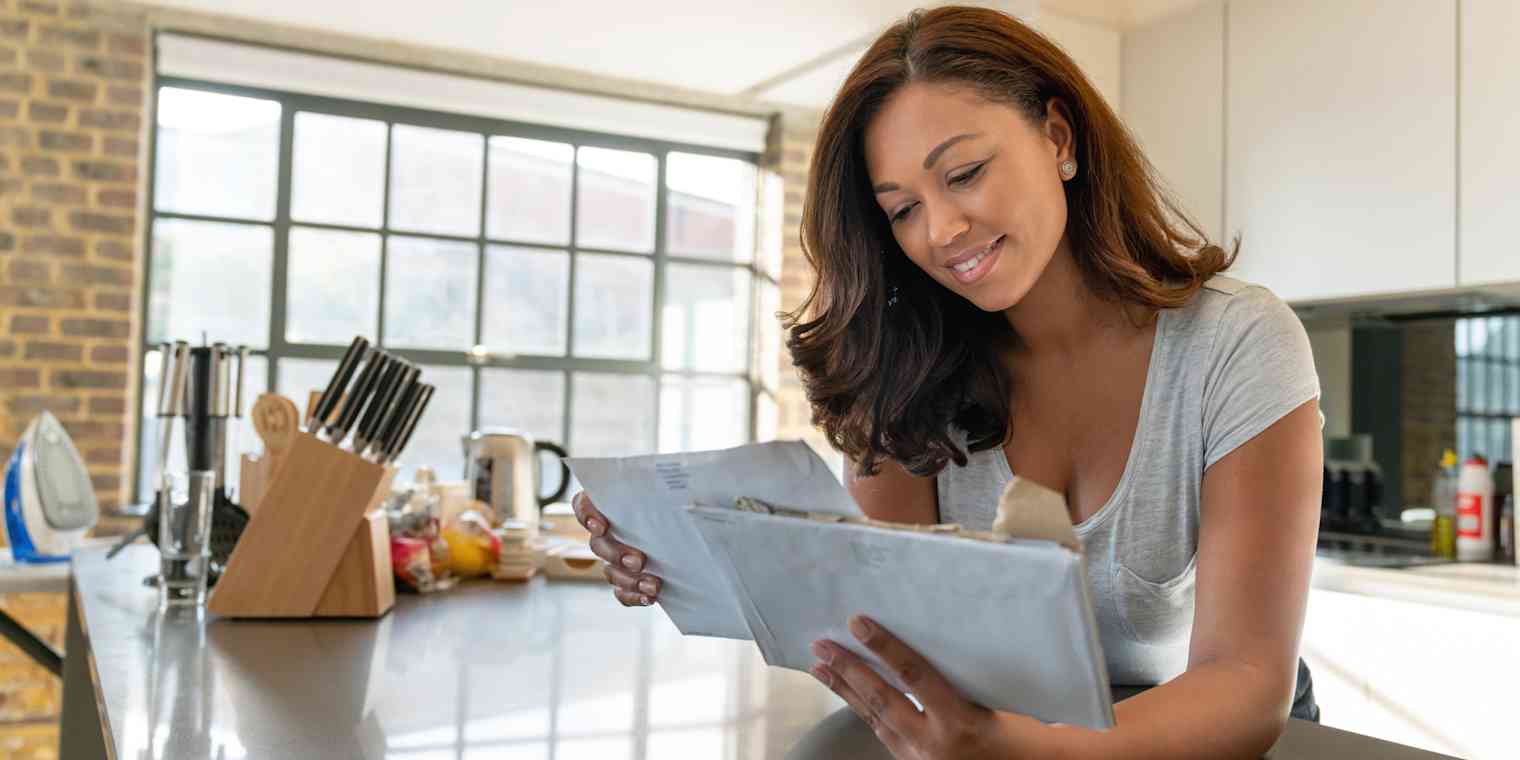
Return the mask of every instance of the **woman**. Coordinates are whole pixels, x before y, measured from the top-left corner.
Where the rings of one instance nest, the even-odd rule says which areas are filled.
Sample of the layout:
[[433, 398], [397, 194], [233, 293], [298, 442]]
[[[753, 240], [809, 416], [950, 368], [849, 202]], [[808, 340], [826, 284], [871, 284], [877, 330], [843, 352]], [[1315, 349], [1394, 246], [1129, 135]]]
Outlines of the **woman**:
[[[1233, 260], [1167, 199], [1131, 137], [1066, 54], [1026, 26], [996, 11], [955, 7], [915, 13], [883, 33], [855, 67], [823, 120], [812, 165], [801, 234], [817, 279], [809, 300], [791, 317], [788, 343], [818, 423], [850, 461], [849, 490], [867, 515], [883, 520], [990, 527], [1000, 492], [1014, 472], [1064, 493], [1083, 551], [1111, 682], [1150, 688], [1116, 705], [1117, 727], [1105, 732], [1043, 724], [1025, 716], [996, 713], [964, 700], [917, 654], [865, 618], [851, 618], [851, 631], [899, 673], [923, 711], [841, 647], [818, 641], [816, 676], [843, 698], [894, 756], [901, 758], [1126, 757], [1258, 757], [1276, 741], [1288, 716], [1317, 717], [1307, 674], [1297, 657], [1317, 530], [1321, 464], [1318, 386], [1306, 335], [1293, 313], [1267, 290], [1218, 276]], [[582, 495], [576, 508], [623, 604], [652, 604], [661, 581], [641, 573], [643, 554], [612, 539], [605, 517]]]

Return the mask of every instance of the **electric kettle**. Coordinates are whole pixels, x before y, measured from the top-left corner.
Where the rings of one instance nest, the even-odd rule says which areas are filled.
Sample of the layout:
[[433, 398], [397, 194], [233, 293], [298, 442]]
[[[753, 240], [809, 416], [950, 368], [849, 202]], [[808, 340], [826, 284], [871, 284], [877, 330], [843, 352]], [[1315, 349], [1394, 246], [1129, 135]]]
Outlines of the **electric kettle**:
[[[558, 444], [546, 441], [536, 441], [524, 432], [505, 428], [488, 428], [473, 432], [463, 437], [465, 460], [465, 480], [471, 489], [472, 497], [489, 505], [494, 511], [498, 522], [513, 520], [525, 522], [536, 534], [541, 508], [562, 498], [570, 483], [570, 470], [563, 460], [568, 454]], [[547, 451], [559, 458], [560, 480], [550, 495], [543, 496], [538, 457], [540, 451]]]

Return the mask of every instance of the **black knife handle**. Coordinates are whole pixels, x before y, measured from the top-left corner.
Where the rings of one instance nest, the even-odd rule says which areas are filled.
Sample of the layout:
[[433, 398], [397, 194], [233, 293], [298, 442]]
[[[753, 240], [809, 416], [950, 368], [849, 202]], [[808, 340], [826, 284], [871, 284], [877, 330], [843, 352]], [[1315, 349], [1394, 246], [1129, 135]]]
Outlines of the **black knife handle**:
[[421, 384], [418, 380], [421, 372], [420, 368], [413, 366], [408, 376], [402, 378], [403, 385], [397, 399], [375, 439], [371, 440], [368, 452], [360, 452], [373, 454], [378, 461], [383, 461], [386, 453], [400, 437], [413, 405], [420, 392]]
[[355, 453], [362, 453], [362, 449], [372, 440], [385, 417], [389, 404], [393, 402], [402, 380], [410, 364], [400, 357], [391, 357], [374, 392], [373, 399], [366, 409], [358, 425], [355, 435]]
[[[369, 349], [369, 341], [362, 336], [356, 336], [350, 345], [316, 404], [308, 413], [306, 428], [312, 432], [317, 432], [326, 424], [343, 395], [357, 367], [366, 356]], [[294, 389], [297, 396], [309, 389]]]
[[408, 416], [405, 427], [393, 448], [386, 453], [385, 463], [393, 462], [404, 451], [417, 427], [420, 420], [436, 389], [434, 385], [422, 384], [417, 397], [414, 401], [414, 407]]
[[354, 425], [368, 397], [377, 385], [382, 373], [391, 358], [381, 350], [371, 351], [368, 361], [360, 372], [339, 413], [335, 422], [327, 427], [332, 443], [340, 444]]

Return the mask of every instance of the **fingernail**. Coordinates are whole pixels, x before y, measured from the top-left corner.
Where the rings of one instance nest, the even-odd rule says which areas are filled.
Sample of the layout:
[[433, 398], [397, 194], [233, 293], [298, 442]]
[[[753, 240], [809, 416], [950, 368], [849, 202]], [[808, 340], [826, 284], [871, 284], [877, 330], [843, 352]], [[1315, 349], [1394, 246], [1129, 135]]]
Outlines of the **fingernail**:
[[645, 595], [640, 597], [641, 604], [644, 606], [649, 606], [653, 604], [653, 600], [649, 596]]
[[595, 518], [590, 518], [587, 522], [589, 530], [595, 535], [600, 536], [604, 529], [602, 522]]
[[638, 570], [641, 563], [638, 556], [632, 553], [623, 555], [621, 562], [624, 567], [631, 570]]
[[866, 643], [874, 633], [874, 628], [871, 622], [864, 616], [858, 615], [850, 620], [849, 625], [850, 630], [862, 643]]
[[814, 677], [827, 687], [832, 688], [832, 676], [827, 669], [820, 665], [816, 665], [810, 670]]
[[656, 593], [656, 586], [653, 580], [645, 578], [639, 581], [638, 584], [638, 588], [647, 594], [652, 595]]
[[811, 647], [812, 653], [821, 661], [828, 664], [832, 664], [833, 653], [830, 647], [821, 641], [814, 641]]

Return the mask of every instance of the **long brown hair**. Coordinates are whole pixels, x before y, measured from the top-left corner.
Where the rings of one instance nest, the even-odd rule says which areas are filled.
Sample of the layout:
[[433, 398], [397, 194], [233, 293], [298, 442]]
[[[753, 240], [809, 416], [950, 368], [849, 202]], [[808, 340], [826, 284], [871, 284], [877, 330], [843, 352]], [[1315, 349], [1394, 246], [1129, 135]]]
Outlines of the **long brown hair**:
[[912, 81], [967, 85], [984, 98], [1012, 106], [1033, 123], [1042, 123], [1049, 98], [1059, 99], [1070, 115], [1079, 175], [1064, 184], [1068, 207], [1067, 238], [1087, 286], [1102, 297], [1156, 309], [1183, 306], [1210, 276], [1229, 267], [1234, 255], [1207, 241], [1204, 232], [1168, 197], [1132, 137], [1075, 64], [1059, 47], [1011, 16], [989, 9], [952, 6], [915, 12], [886, 30], [856, 64], [823, 118], [812, 159], [801, 225], [802, 248], [817, 277], [808, 298], [786, 317], [787, 343], [812, 407], [812, 418], [833, 445], [858, 463], [861, 474], [874, 474], [882, 458], [894, 460], [916, 475], [935, 475], [949, 460], [964, 466], [967, 457], [949, 433], [952, 424], [966, 432], [970, 451], [992, 448], [1006, 440], [1010, 422], [1010, 384], [999, 356], [1015, 337], [1001, 312], [985, 312], [937, 283], [908, 259], [895, 242], [887, 218], [874, 201], [862, 147], [863, 130], [895, 92]]

